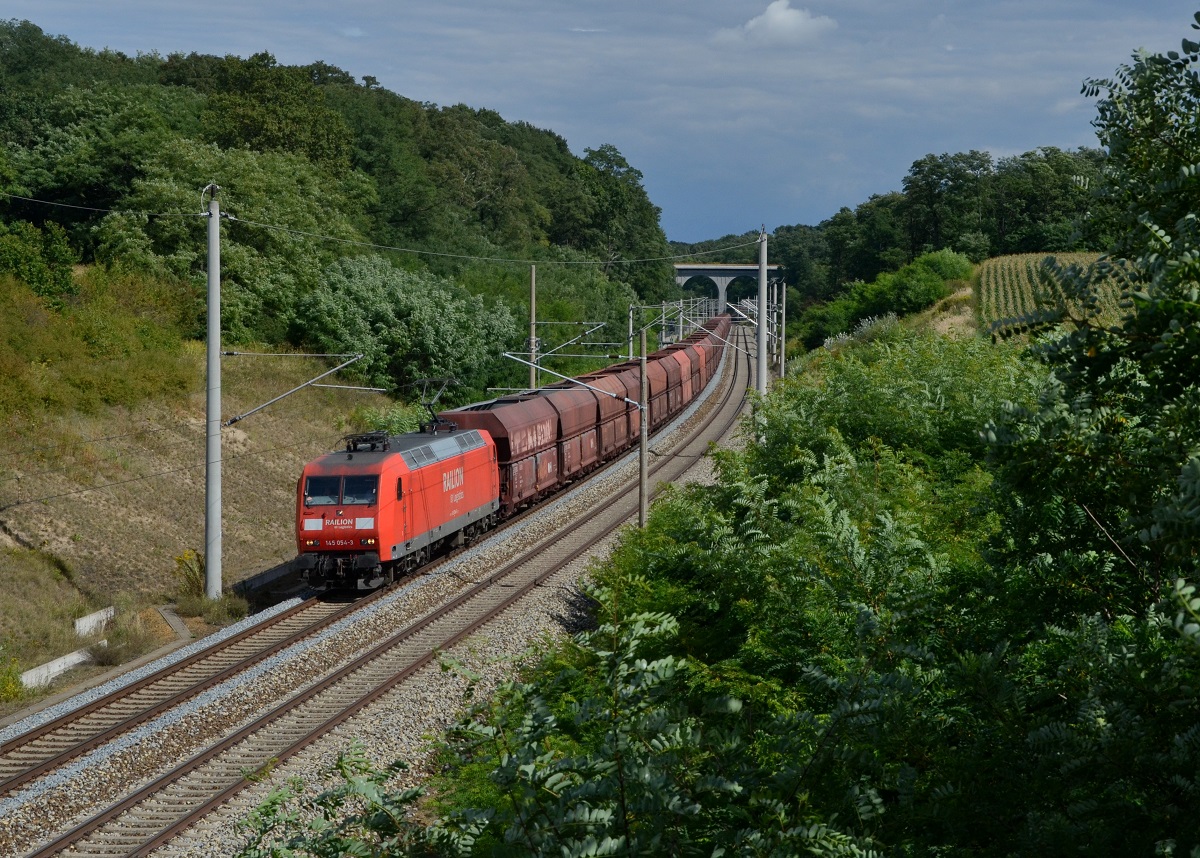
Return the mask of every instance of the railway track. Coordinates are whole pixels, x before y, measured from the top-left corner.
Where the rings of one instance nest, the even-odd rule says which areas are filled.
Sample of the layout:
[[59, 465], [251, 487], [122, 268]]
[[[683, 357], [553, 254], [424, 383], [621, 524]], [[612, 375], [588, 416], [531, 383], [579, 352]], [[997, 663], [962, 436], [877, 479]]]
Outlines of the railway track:
[[34, 779], [81, 756], [110, 739], [145, 722], [230, 677], [309, 634], [317, 632], [354, 610], [356, 606], [309, 600], [289, 608], [266, 624], [255, 626], [143, 678], [111, 694], [49, 721], [0, 745], [0, 797], [7, 795]]
[[[94, 815], [55, 836], [21, 845], [29, 856], [55, 855], [68, 849], [72, 855], [146, 855], [224, 803], [248, 784], [247, 774], [282, 765], [308, 745], [391, 694], [396, 694], [441, 651], [449, 649], [519, 602], [541, 584], [559, 575], [637, 514], [637, 484], [628, 480], [590, 506], [596, 511], [568, 527], [549, 534], [442, 605], [389, 634], [379, 636], [370, 647], [213, 740], [207, 741], [181, 765], [170, 768]], [[278, 625], [292, 625], [292, 631], [259, 629], [245, 632], [208, 657], [193, 656], [179, 671], [193, 675], [191, 681], [155, 675], [137, 684], [117, 701], [99, 702], [92, 711], [61, 719], [59, 723], [44, 725], [19, 748], [6, 746], [0, 760], [0, 787], [6, 794], [104, 744], [128, 729], [151, 722], [163, 712], [296, 643], [295, 637], [308, 637], [345, 619], [347, 606], [308, 601], [294, 609]], [[731, 369], [720, 376], [721, 389], [708, 400], [711, 416], [697, 418], [677, 454], [656, 459], [651, 469], [656, 483], [675, 481], [715, 441], [728, 432], [742, 409], [751, 363], [741, 352], [731, 352]]]

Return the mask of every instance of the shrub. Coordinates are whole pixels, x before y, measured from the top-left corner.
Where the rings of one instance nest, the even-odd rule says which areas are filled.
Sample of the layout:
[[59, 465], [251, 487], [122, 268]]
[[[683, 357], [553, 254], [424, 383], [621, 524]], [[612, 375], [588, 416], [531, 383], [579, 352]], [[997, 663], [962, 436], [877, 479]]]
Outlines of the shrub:
[[76, 256], [67, 243], [65, 231], [56, 223], [48, 222], [44, 230], [24, 221], [8, 225], [0, 224], [0, 273], [11, 273], [25, 283], [38, 295], [56, 302], [75, 292], [72, 271]]
[[176, 601], [176, 610], [182, 617], [200, 617], [211, 626], [224, 626], [243, 618], [249, 613], [249, 605], [246, 599], [233, 593], [225, 593], [217, 599], [209, 599], [202, 595], [192, 595], [181, 597]]
[[357, 431], [363, 432], [374, 431], [386, 431], [390, 436], [417, 431], [422, 421], [428, 419], [427, 413], [422, 407], [400, 403], [393, 403], [387, 406], [378, 408], [364, 406], [356, 408], [350, 416], [350, 425]]
[[930, 306], [950, 294], [945, 279], [934, 270], [918, 261], [901, 269], [893, 276], [890, 306], [880, 307], [877, 312], [891, 311], [901, 314], [913, 313]]
[[914, 264], [928, 268], [945, 281], [969, 279], [973, 272], [973, 265], [971, 260], [967, 255], [947, 249], [924, 254], [915, 260]]
[[892, 314], [909, 314], [925, 309], [950, 293], [947, 281], [968, 279], [974, 268], [967, 257], [949, 250], [926, 254], [895, 272], [883, 272], [873, 282], [856, 281], [849, 286], [847, 294], [833, 301], [811, 307], [804, 311], [793, 329], [808, 349], [816, 348], [830, 338], [846, 333], [856, 323], [864, 319]]
[[175, 609], [181, 616], [202, 617], [208, 625], [223, 626], [245, 617], [249, 611], [249, 605], [246, 599], [234, 593], [226, 592], [216, 599], [209, 599], [206, 595], [206, 568], [204, 556], [190, 548], [175, 558], [176, 567], [175, 574], [179, 586]]
[[178, 583], [178, 595], [180, 599], [191, 597], [204, 597], [206, 590], [206, 566], [204, 556], [189, 548], [175, 558], [175, 577]]
[[21, 670], [16, 658], [8, 655], [4, 651], [3, 647], [0, 647], [0, 702], [6, 703], [18, 701], [25, 696], [26, 690], [21, 680]]

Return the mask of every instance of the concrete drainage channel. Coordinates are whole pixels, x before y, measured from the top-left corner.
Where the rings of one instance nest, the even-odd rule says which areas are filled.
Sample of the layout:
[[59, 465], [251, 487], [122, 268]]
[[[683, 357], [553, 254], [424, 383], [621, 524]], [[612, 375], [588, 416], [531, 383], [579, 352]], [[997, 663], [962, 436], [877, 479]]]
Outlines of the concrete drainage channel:
[[[91, 651], [96, 646], [107, 646], [107, 640], [102, 640], [90, 646], [83, 648], [21, 673], [21, 681], [24, 687], [31, 689], [43, 688], [48, 685], [55, 679], [75, 667], [94, 661]], [[115, 608], [109, 607], [75, 620], [75, 630], [77, 635], [84, 637], [102, 630], [115, 614]], [[172, 648], [192, 638], [191, 632], [170, 606], [157, 609], [176, 635], [176, 641], [165, 646]], [[162, 655], [162, 648], [157, 654]], [[121, 669], [128, 669], [127, 665]]]

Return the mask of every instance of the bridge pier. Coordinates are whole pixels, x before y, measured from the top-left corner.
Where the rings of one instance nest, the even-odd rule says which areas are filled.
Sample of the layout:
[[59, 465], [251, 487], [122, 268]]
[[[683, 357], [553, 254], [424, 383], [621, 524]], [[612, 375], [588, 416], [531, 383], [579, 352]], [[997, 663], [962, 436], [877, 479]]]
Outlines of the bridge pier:
[[[692, 263], [675, 263], [676, 284], [681, 287], [694, 277], [702, 276], [711, 279], [718, 288], [718, 312], [724, 312], [727, 305], [728, 285], [737, 279], [745, 276], [758, 281], [760, 270], [758, 264]], [[768, 278], [777, 279], [782, 277], [782, 266], [776, 265], [767, 266]]]

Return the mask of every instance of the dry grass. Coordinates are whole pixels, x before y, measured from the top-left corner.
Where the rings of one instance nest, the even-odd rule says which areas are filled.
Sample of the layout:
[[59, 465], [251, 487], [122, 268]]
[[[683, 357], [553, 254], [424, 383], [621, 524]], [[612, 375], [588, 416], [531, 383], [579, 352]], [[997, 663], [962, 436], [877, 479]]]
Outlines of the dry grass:
[[42, 553], [13, 548], [0, 549], [0, 566], [5, 586], [0, 589], [0, 640], [4, 659], [13, 658], [25, 669], [84, 646], [91, 641], [78, 639], [72, 621], [92, 611], [89, 601], [79, 593], [50, 557]]
[[916, 327], [928, 329], [945, 336], [960, 337], [971, 337], [976, 335], [979, 329], [975, 305], [975, 293], [970, 285], [963, 284], [947, 297], [939, 301], [932, 307], [909, 318], [906, 323]]
[[[188, 549], [204, 551], [205, 465], [204, 344], [190, 342], [184, 351], [195, 365], [197, 382], [182, 400], [80, 414], [40, 417], [36, 422], [21, 415], [11, 417], [0, 436], [0, 545], [21, 546], [0, 551], [0, 571], [6, 583], [0, 602], [0, 634], [25, 668], [80, 646], [72, 634], [57, 644], [31, 650], [25, 643], [64, 618], [69, 630], [69, 620], [126, 596], [145, 604], [170, 600], [176, 592], [175, 558]], [[223, 579], [226, 587], [293, 558], [294, 483], [304, 462], [335, 447], [355, 407], [387, 405], [383, 396], [311, 387], [223, 430]], [[226, 357], [222, 368], [223, 416], [239, 415], [318, 375], [326, 368], [314, 360]]]

